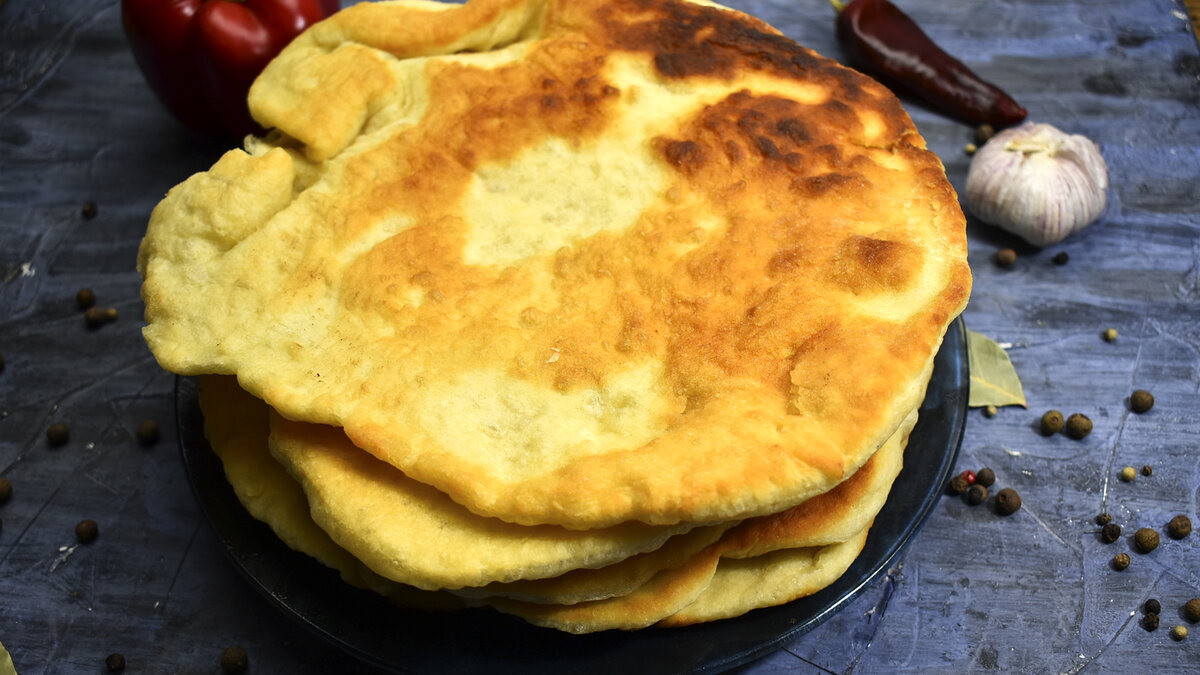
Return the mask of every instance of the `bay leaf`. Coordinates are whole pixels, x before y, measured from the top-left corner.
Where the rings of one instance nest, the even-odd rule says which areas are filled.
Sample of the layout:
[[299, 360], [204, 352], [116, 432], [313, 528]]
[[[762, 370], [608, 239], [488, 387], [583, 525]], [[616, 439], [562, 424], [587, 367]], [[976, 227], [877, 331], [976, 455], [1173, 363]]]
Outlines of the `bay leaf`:
[[988, 337], [968, 329], [966, 333], [969, 365], [969, 407], [980, 407], [992, 405], [999, 407], [1014, 405], [1028, 407], [1020, 380], [1008, 355], [1002, 347]]

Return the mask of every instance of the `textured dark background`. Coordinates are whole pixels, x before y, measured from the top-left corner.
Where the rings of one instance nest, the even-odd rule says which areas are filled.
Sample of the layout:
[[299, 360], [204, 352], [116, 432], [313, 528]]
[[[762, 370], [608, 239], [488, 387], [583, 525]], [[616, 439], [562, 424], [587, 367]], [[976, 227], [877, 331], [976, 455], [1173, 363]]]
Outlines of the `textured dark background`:
[[[959, 462], [961, 468], [993, 467], [1001, 484], [1020, 490], [1026, 507], [1009, 519], [946, 497], [898, 564], [833, 619], [748, 668], [746, 673], [1194, 671], [1200, 666], [1200, 633], [1179, 644], [1166, 635], [1185, 600], [1200, 595], [1199, 539], [1169, 540], [1119, 574], [1108, 566], [1114, 553], [1133, 550], [1128, 538], [1102, 545], [1091, 519], [1104, 509], [1126, 528], [1161, 527], [1177, 512], [1197, 519], [1200, 443], [1200, 58], [1185, 6], [1174, 0], [901, 0], [900, 4], [942, 45], [1021, 100], [1033, 119], [1091, 137], [1101, 145], [1110, 170], [1109, 207], [1100, 222], [1059, 245], [1038, 251], [974, 220], [968, 226], [976, 288], [965, 316], [968, 327], [1005, 344], [1024, 383], [1030, 409], [1005, 408], [994, 419], [971, 413]], [[14, 482], [14, 498], [0, 509], [0, 637], [21, 674], [101, 672], [108, 652], [123, 652], [133, 672], [214, 673], [223, 647], [242, 643], [256, 673], [372, 672], [319, 642], [273, 610], [235, 574], [188, 490], [175, 444], [173, 377], [159, 370], [140, 338], [142, 304], [133, 260], [149, 212], [169, 187], [210, 164], [224, 148], [194, 137], [165, 114], [143, 83], [125, 46], [116, 0], [0, 1], [0, 355], [0, 473]], [[766, 19], [800, 42], [841, 60], [825, 0], [747, 0], [729, 3]], [[963, 186], [972, 131], [910, 102], [911, 113], [958, 189]], [[1036, 420], [1048, 408], [1090, 415], [1096, 430], [1082, 442], [1036, 434]], [[87, 330], [73, 298], [85, 286], [121, 316], [99, 330]], [[1151, 596], [1163, 602], [1162, 628], [1150, 633], [1139, 627], [1140, 605]], [[153, 448], [140, 447], [133, 434], [141, 419], [157, 419], [164, 438]], [[1151, 390], [1158, 403], [1146, 416], [1129, 413], [1126, 397], [1137, 387]], [[55, 421], [69, 424], [72, 440], [62, 448], [47, 448], [44, 430]], [[77, 547], [73, 528], [84, 517], [99, 522], [100, 539]], [[1122, 484], [1115, 475], [1124, 465], [1154, 467], [1153, 475]], [[1008, 245], [1021, 254], [1012, 270], [995, 267], [991, 256]], [[80, 207], [90, 199], [99, 215], [85, 220]], [[1109, 326], [1121, 334], [1113, 344], [1099, 338]], [[1049, 262], [1061, 250], [1071, 255], [1065, 267]]]

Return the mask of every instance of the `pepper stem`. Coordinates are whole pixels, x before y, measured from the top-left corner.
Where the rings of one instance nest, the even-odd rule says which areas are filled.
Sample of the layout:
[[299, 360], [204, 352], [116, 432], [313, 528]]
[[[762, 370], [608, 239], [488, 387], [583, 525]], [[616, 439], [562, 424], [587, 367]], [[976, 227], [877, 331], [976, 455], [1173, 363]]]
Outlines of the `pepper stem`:
[[830, 0], [831, 3], [835, 10], [839, 13], [844, 10], [847, 4], [839, 0]]

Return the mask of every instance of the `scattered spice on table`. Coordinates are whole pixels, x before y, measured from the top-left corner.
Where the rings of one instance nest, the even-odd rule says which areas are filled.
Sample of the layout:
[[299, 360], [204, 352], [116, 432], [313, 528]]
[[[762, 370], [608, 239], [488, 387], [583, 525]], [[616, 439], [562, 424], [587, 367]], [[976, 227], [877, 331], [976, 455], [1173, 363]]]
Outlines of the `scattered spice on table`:
[[66, 444], [69, 440], [70, 434], [69, 427], [64, 423], [55, 423], [49, 426], [46, 433], [47, 441], [51, 447], [59, 447]]
[[998, 413], [998, 406], [990, 404], [983, 408], [983, 413], [985, 417], [991, 418], [995, 417]]
[[978, 146], [974, 143], [967, 143], [964, 147], [964, 152], [968, 155], [972, 155], [978, 150]]
[[1117, 571], [1122, 571], [1129, 567], [1131, 561], [1130, 556], [1126, 553], [1122, 552], [1115, 555], [1112, 561], [1112, 565]]
[[84, 519], [77, 524], [75, 530], [77, 538], [81, 543], [90, 543], [96, 539], [98, 535], [98, 525], [93, 519]]
[[1153, 468], [1149, 465], [1144, 465], [1141, 470], [1142, 475], [1147, 476], [1151, 476], [1153, 473]]
[[1154, 550], [1158, 547], [1160, 540], [1158, 533], [1154, 530], [1150, 528], [1140, 528], [1135, 532], [1134, 541], [1137, 549], [1143, 553], [1148, 553]]
[[1011, 248], [1005, 248], [998, 251], [995, 256], [995, 260], [996, 264], [1003, 268], [1010, 268], [1015, 264], [1017, 257], [1015, 250]]
[[1124, 482], [1131, 482], [1135, 480], [1137, 474], [1135, 469], [1131, 466], [1126, 466], [1121, 471], [1119, 475], [1120, 480]]
[[1167, 532], [1170, 537], [1174, 539], [1182, 539], [1190, 535], [1192, 528], [1191, 520], [1185, 515], [1181, 514], [1172, 518], [1169, 522], [1167, 528]]
[[1050, 436], [1062, 430], [1064, 426], [1064, 418], [1061, 412], [1056, 410], [1049, 410], [1041, 417], [1041, 431], [1043, 435]]
[[969, 487], [965, 477], [961, 474], [960, 474], [953, 477], [949, 482], [947, 489], [950, 495], [962, 495]]
[[1130, 407], [1133, 412], [1140, 414], [1147, 412], [1154, 406], [1154, 398], [1152, 394], [1145, 390], [1136, 390], [1131, 394], [1130, 401]]
[[1184, 614], [1186, 619], [1190, 622], [1195, 623], [1200, 621], [1200, 598], [1191, 598], [1184, 606]]
[[1159, 614], [1161, 611], [1161, 604], [1156, 598], [1151, 598], [1146, 601], [1143, 606], [1144, 611], [1147, 613]]
[[1012, 487], [1006, 487], [997, 492], [995, 505], [997, 513], [1002, 516], [1007, 516], [1012, 514], [1021, 508], [1021, 499], [1018, 493]]
[[1071, 438], [1077, 440], [1081, 440], [1090, 434], [1093, 429], [1093, 423], [1087, 416], [1080, 413], [1074, 413], [1067, 418], [1065, 427], [1067, 435]]
[[107, 656], [105, 660], [106, 667], [109, 672], [120, 672], [124, 670], [126, 666], [125, 657], [119, 653], [112, 653]]
[[1111, 515], [1106, 512], [1102, 512], [1096, 516], [1095, 521], [1096, 525], [1103, 526], [1109, 524], [1112, 520]]
[[991, 468], [985, 467], [976, 472], [975, 477], [975, 482], [986, 487], [991, 487], [995, 481], [995, 472]]
[[0, 355], [0, 372], [1, 374], [4, 370], [5, 366], [5, 361], [3, 355]]
[[81, 214], [84, 219], [92, 219], [98, 215], [98, 206], [96, 202], [92, 201], [85, 201], [81, 209]]
[[12, 493], [12, 482], [6, 477], [0, 477], [0, 505], [7, 503], [11, 499]]
[[85, 322], [88, 328], [95, 329], [100, 327], [117, 319], [118, 314], [116, 308], [102, 308], [94, 306], [87, 309], [84, 314]]
[[1101, 530], [1101, 538], [1106, 543], [1112, 543], [1119, 539], [1121, 535], [1122, 529], [1120, 525], [1109, 521]]
[[246, 670], [248, 666], [248, 655], [244, 648], [239, 645], [233, 645], [226, 648], [222, 653], [220, 659], [220, 664], [223, 672], [230, 673], [240, 673]]
[[[1065, 251], [1061, 251], [1054, 255], [1051, 259], [1052, 263], [1058, 266], [1062, 266], [1068, 263], [1070, 258], [1069, 254]], [[1115, 333], [1115, 329], [1113, 332]], [[1115, 340], [1115, 334], [1114, 337]]]
[[977, 144], [982, 145], [986, 143], [995, 135], [996, 131], [995, 127], [990, 124], [984, 123], [975, 128], [975, 140]]
[[1144, 629], [1148, 631], [1155, 631], [1159, 626], [1159, 614], [1155, 612], [1149, 612], [1144, 615], [1142, 622]]
[[966, 498], [967, 503], [973, 506], [983, 503], [987, 498], [987, 489], [980, 485], [976, 484], [967, 489]]
[[147, 419], [140, 422], [136, 430], [136, 437], [139, 443], [143, 446], [150, 446], [156, 444], [160, 437], [158, 425], [154, 420]]
[[89, 288], [82, 288], [77, 292], [76, 299], [79, 308], [83, 310], [88, 310], [94, 306], [97, 298], [93, 290]]
[[1177, 625], [1172, 628], [1170, 634], [1171, 638], [1177, 641], [1182, 641], [1186, 639], [1188, 635], [1188, 630], [1186, 626], [1181, 625]]

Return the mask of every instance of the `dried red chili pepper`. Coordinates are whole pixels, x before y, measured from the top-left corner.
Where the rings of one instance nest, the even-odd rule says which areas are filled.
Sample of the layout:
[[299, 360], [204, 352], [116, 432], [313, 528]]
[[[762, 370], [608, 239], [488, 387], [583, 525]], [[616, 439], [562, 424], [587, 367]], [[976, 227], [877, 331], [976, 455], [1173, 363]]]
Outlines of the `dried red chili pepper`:
[[838, 12], [836, 26], [838, 39], [854, 62], [890, 88], [918, 97], [951, 117], [973, 125], [990, 124], [997, 128], [1011, 126], [1023, 120], [1027, 113], [1015, 100], [996, 86], [981, 79], [959, 60], [951, 56], [934, 43], [914, 21], [888, 0], [854, 0], [848, 3], [830, 0]]
[[165, 106], [186, 125], [200, 132], [225, 134], [238, 137], [263, 131], [250, 117], [246, 101], [250, 85], [270, 60], [304, 29], [339, 9], [339, 0], [122, 0], [122, 13], [124, 28], [134, 56], [146, 79]]

